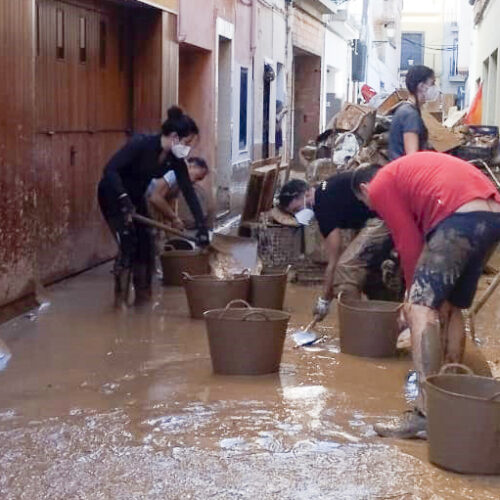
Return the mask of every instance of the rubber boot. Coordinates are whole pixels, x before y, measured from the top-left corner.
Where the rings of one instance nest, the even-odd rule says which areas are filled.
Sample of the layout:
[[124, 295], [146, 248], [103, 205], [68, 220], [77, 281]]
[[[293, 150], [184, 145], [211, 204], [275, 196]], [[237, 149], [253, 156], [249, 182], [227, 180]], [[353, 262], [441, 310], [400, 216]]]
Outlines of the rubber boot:
[[130, 307], [133, 302], [133, 291], [131, 271], [130, 269], [125, 269], [114, 269], [115, 281], [115, 290], [114, 288], [115, 306], [117, 308], [123, 308]]
[[152, 279], [150, 267], [146, 264], [134, 264], [133, 269], [133, 279], [135, 290], [135, 299], [134, 306], [140, 306], [148, 304], [151, 300], [152, 296], [152, 288], [151, 283]]

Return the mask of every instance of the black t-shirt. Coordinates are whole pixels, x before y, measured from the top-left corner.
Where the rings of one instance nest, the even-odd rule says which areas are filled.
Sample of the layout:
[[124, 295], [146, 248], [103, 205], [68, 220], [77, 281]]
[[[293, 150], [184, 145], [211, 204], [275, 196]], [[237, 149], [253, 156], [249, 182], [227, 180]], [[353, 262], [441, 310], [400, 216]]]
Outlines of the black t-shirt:
[[100, 182], [100, 192], [109, 199], [109, 203], [116, 207], [119, 197], [124, 193], [128, 194], [133, 204], [138, 207], [144, 204], [144, 196], [151, 180], [155, 178], [163, 177], [165, 173], [171, 170], [175, 172], [178, 184], [199, 227], [203, 227], [204, 219], [202, 210], [188, 172], [186, 162], [177, 158], [170, 152], [161, 164], [158, 160], [162, 150], [161, 141], [161, 135], [138, 135], [133, 138], [118, 151], [110, 159], [104, 169], [103, 176]]
[[351, 188], [351, 183], [353, 171], [336, 174], [327, 180], [322, 182], [316, 189], [315, 194], [314, 211], [322, 236], [327, 237], [335, 228], [344, 229], [359, 229], [363, 227], [368, 219], [376, 216], [375, 213], [370, 211], [367, 206], [356, 198]]
[[403, 103], [396, 111], [393, 117], [390, 129], [389, 142], [389, 159], [393, 160], [405, 154], [404, 145], [404, 133], [413, 132], [417, 134], [419, 139], [419, 151], [427, 149], [428, 131], [418, 110], [412, 103]]

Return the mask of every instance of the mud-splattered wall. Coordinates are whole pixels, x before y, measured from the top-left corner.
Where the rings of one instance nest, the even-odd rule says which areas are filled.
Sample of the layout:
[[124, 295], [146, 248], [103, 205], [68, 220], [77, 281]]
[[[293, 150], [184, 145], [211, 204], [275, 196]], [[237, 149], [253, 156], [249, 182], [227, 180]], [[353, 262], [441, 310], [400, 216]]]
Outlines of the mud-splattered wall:
[[[159, 131], [162, 115], [177, 98], [178, 48], [176, 41], [176, 16], [137, 2], [108, 2], [99, 0], [0, 0], [0, 195], [0, 307], [33, 292], [35, 280], [46, 284], [88, 268], [113, 256], [117, 249], [100, 214], [96, 197], [96, 187], [107, 159], [126, 141], [129, 133]], [[148, 33], [148, 46], [137, 42], [144, 32]]]
[[36, 225], [34, 215], [34, 170], [32, 158], [33, 147], [34, 95], [35, 88], [33, 59], [34, 45], [33, 32], [25, 28], [31, 25], [33, 17], [33, 2], [29, 0], [5, 0], [0, 3], [0, 69], [2, 76], [0, 80], [0, 305], [10, 301], [29, 292], [33, 274], [35, 254], [34, 250]]

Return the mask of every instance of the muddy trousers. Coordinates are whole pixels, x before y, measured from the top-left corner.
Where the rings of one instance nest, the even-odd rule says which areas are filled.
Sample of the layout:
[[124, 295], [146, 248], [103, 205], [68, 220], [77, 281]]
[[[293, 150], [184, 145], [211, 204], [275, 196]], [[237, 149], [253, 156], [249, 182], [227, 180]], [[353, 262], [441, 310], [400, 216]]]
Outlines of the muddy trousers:
[[[154, 267], [154, 246], [151, 229], [144, 225], [137, 223], [128, 223], [115, 203], [99, 191], [99, 203], [104, 217], [118, 245], [119, 249], [114, 265], [115, 283], [115, 295], [123, 292], [124, 282], [131, 273], [136, 295], [136, 303], [149, 300], [151, 296], [152, 278]], [[145, 204], [136, 206], [138, 214], [149, 216]]]
[[336, 267], [333, 286], [335, 296], [341, 293], [358, 299], [363, 291], [371, 299], [401, 301], [404, 291], [403, 281], [400, 272], [398, 272], [399, 278], [393, 279], [389, 288], [383, 279], [382, 266], [385, 261], [392, 259], [393, 243], [389, 230], [381, 219], [375, 218], [369, 220], [365, 226], [351, 242], [343, 252]]

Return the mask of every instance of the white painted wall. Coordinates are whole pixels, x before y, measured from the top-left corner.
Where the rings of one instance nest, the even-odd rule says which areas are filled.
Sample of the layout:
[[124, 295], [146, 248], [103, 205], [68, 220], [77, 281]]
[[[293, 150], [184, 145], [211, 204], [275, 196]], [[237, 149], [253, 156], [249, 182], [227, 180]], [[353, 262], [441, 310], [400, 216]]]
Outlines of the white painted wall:
[[351, 69], [350, 46], [347, 40], [327, 29], [325, 33], [325, 46], [322, 70], [323, 73], [322, 78], [323, 82], [322, 87], [321, 107], [322, 111], [321, 122], [321, 130], [324, 130], [326, 126], [326, 94], [331, 91], [335, 92], [336, 97], [346, 101], [348, 98], [347, 92]]
[[[253, 114], [253, 142], [257, 147], [262, 144], [263, 126], [263, 91], [264, 85], [263, 76], [265, 63], [270, 64], [274, 69], [276, 74], [278, 62], [286, 69], [286, 45], [287, 41], [285, 12], [284, 7], [284, 0], [276, 0], [268, 3], [275, 6], [272, 8], [259, 4], [257, 19], [257, 47], [254, 60]], [[270, 124], [269, 131], [270, 145], [275, 143], [275, 122], [276, 118], [275, 107], [277, 92], [277, 80], [275, 79], [271, 84], [270, 111]], [[283, 132], [285, 137], [287, 125], [287, 118], [285, 118]], [[282, 91], [286, 92], [286, 87]]]
[[[500, 54], [500, 31], [499, 27], [500, 11], [500, 0], [490, 0], [484, 14], [483, 19], [476, 28], [474, 34], [473, 53], [474, 57], [471, 67], [471, 71], [469, 79], [469, 90], [472, 98], [475, 88], [475, 80], [479, 77], [484, 81], [485, 77], [483, 73], [486, 61], [491, 69], [494, 65], [494, 60], [492, 56], [495, 53]], [[484, 83], [483, 94], [483, 123], [489, 125], [496, 125], [500, 126], [500, 110], [498, 104], [500, 101], [500, 71], [490, 71], [489, 77]]]

